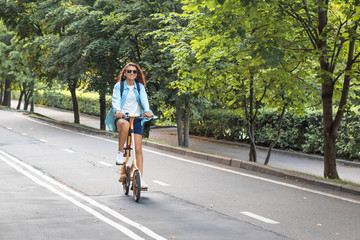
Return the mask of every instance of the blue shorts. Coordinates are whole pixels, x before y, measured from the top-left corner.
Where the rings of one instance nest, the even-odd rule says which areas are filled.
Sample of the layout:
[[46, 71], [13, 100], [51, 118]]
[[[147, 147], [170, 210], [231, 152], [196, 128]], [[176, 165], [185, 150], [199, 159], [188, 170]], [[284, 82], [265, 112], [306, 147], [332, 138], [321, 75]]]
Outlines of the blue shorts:
[[[142, 135], [143, 130], [142, 127], [141, 123], [142, 119], [138, 118], [135, 118], [134, 121], [134, 133], [137, 134]], [[120, 118], [116, 118], [114, 121], [115, 128], [117, 126], [117, 122], [119, 119]], [[129, 119], [125, 119], [128, 121], [129, 121]], [[118, 131], [117, 128], [116, 131]]]

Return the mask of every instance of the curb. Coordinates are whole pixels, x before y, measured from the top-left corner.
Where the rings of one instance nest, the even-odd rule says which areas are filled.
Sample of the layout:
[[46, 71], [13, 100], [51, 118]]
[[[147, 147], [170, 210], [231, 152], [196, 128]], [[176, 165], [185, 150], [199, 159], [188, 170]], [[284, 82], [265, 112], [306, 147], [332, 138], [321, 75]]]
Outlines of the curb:
[[[325, 179], [319, 179], [315, 177], [304, 174], [292, 172], [286, 170], [278, 169], [256, 163], [233, 158], [224, 157], [220, 156], [203, 153], [183, 148], [152, 142], [147, 140], [143, 140], [143, 145], [170, 152], [186, 156], [197, 158], [211, 162], [217, 163], [236, 168], [240, 168], [275, 176], [298, 181], [339, 191], [359, 195], [360, 193], [360, 187], [356, 186], [333, 182]], [[30, 117], [39, 120], [47, 122], [80, 132], [91, 134], [102, 135], [113, 137], [117, 136], [117, 134], [102, 130], [98, 130], [90, 127], [86, 127], [70, 123], [57, 121], [49, 118], [36, 116], [26, 113]]]
[[[278, 149], [272, 149], [272, 152], [275, 152], [287, 155], [297, 156], [300, 157], [314, 160], [323, 161], [323, 156], [308, 154], [300, 152], [289, 151]], [[239, 146], [248, 148], [249, 146], [248, 144], [244, 143], [220, 140], [205, 137], [197, 136], [191, 136], [191, 138], [212, 142], [224, 144]], [[354, 162], [342, 159], [336, 159], [337, 163], [342, 164], [345, 166], [359, 167], [360, 169], [360, 162]], [[268, 150], [268, 148], [261, 146], [256, 146], [257, 149], [260, 149], [266, 151]], [[171, 135], [175, 135], [177, 134], [173, 134]]]

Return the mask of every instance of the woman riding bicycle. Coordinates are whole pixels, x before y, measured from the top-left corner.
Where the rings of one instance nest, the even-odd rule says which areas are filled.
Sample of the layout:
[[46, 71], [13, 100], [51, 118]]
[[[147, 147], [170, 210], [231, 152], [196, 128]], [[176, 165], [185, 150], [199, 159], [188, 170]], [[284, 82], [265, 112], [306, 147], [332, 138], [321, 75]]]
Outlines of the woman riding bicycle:
[[[128, 133], [130, 125], [129, 121], [124, 118], [125, 114], [134, 115], [141, 115], [146, 118], [152, 118], [153, 115], [149, 107], [149, 103], [147, 95], [145, 91], [146, 82], [145, 81], [145, 77], [142, 70], [138, 64], [129, 62], [122, 70], [119, 76], [118, 81], [114, 86], [112, 100], [112, 104], [115, 114], [114, 113], [115, 120], [114, 125], [118, 131], [118, 153], [116, 159], [116, 164], [121, 165], [125, 163], [124, 152], [124, 146]], [[134, 131], [135, 151], [137, 158], [137, 164], [142, 177], [143, 174], [143, 164], [142, 141], [142, 123], [147, 120], [143, 119], [134, 119]], [[142, 188], [147, 188], [147, 184], [142, 180]], [[123, 86], [120, 85], [123, 80]]]

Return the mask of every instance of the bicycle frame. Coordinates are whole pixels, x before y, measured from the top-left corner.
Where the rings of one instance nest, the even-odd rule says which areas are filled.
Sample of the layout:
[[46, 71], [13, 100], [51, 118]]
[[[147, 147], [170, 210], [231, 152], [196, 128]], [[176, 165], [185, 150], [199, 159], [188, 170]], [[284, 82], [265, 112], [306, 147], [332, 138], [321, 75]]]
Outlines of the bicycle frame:
[[[142, 189], [141, 186], [141, 174], [139, 168], [138, 170], [136, 155], [136, 148], [134, 134], [134, 119], [140, 116], [125, 116], [129, 118], [129, 120], [130, 126], [128, 135], [125, 148], [124, 149], [126, 152], [126, 158], [125, 162], [121, 168], [121, 172], [119, 181], [122, 182], [125, 195], [128, 195], [130, 186], [132, 181], [132, 185], [134, 193], [134, 199], [137, 203], [140, 199], [140, 192], [143, 190], [148, 190], [146, 189]], [[133, 156], [132, 163], [130, 167], [129, 168], [128, 163], [130, 156], [130, 151], [132, 152]]]
[[125, 175], [124, 174], [125, 166], [127, 166], [127, 164], [130, 158], [130, 150], [133, 155], [133, 159], [132, 164], [130, 169], [130, 173], [133, 173], [134, 170], [139, 170], [137, 165], [136, 156], [134, 134], [134, 119], [140, 116], [135, 115], [137, 116], [128, 116], [130, 125], [129, 132], [126, 143], [126, 147], [124, 148], [126, 151], [126, 160], [124, 164], [121, 169], [121, 176], [119, 180], [120, 181], [122, 181], [123, 178], [127, 176]]

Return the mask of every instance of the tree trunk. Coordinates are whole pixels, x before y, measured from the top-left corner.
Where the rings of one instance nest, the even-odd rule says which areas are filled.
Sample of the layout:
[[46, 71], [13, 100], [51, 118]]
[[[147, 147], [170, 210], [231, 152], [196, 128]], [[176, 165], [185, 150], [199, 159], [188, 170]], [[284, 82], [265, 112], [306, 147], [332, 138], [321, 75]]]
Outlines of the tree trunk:
[[18, 100], [18, 104], [16, 108], [17, 109], [19, 110], [21, 107], [22, 97], [23, 99], [24, 94], [24, 90], [21, 90], [20, 95]]
[[189, 146], [189, 132], [190, 114], [190, 102], [188, 98], [186, 99], [185, 100], [185, 108], [184, 125], [184, 137], [183, 146], [186, 148], [190, 147]]
[[249, 159], [249, 161], [256, 162], [257, 162], [256, 147], [254, 136], [254, 129], [255, 129], [254, 125], [254, 121], [252, 120], [251, 120], [248, 126], [248, 133], [250, 141]]
[[29, 102], [29, 93], [27, 92], [25, 92], [25, 93], [24, 97], [25, 95], [23, 110], [27, 111], [28, 106]]
[[268, 151], [267, 156], [265, 160], [264, 165], [267, 165], [269, 162], [272, 150], [277, 143], [280, 137], [281, 131], [282, 122], [284, 114], [286, 109], [286, 105], [284, 105], [282, 111], [281, 115], [279, 116], [277, 132], [277, 135], [275, 139], [270, 145]]
[[101, 90], [99, 99], [100, 107], [100, 128], [101, 130], [105, 130], [106, 126], [105, 124], [106, 112], [106, 105], [105, 92], [104, 94]]
[[176, 107], [176, 116], [177, 128], [178, 142], [178, 146], [183, 146], [182, 133], [182, 115], [181, 104], [181, 100], [177, 97], [175, 101]]
[[0, 84], [0, 104], [1, 104], [3, 100], [3, 97], [4, 93], [3, 95], [4, 90], [3, 89], [4, 85], [2, 81]]
[[24, 108], [22, 108], [26, 111], [27, 111], [29, 103], [33, 93], [34, 83], [32, 83], [28, 85], [27, 89], [23, 89], [25, 90], [25, 95]]
[[[31, 97], [31, 107], [30, 107], [30, 113], [34, 113], [34, 99], [33, 99], [33, 96]], [[33, 94], [32, 94], [33, 95]]]
[[7, 106], [10, 107], [11, 105], [11, 80], [7, 79], [5, 81], [5, 86], [4, 97], [2, 103], [3, 106]]
[[76, 89], [75, 85], [77, 84], [69, 84], [69, 89], [71, 94], [73, 107], [74, 119], [74, 123], [80, 124], [78, 123], [80, 123], [79, 111], [78, 103], [76, 95]]
[[255, 128], [254, 124], [256, 115], [254, 115], [254, 85], [254, 78], [252, 73], [250, 76], [250, 89], [249, 102], [250, 106], [249, 111], [248, 117], [249, 115], [248, 132], [248, 133], [250, 141], [249, 160], [249, 161], [256, 162], [257, 162], [256, 150], [255, 139], [254, 134]]
[[318, 27], [319, 35], [323, 38], [319, 38], [317, 43], [318, 47], [322, 54], [319, 59], [321, 69], [325, 73], [321, 75], [322, 82], [322, 92], [323, 114], [323, 122], [324, 144], [324, 177], [327, 177], [333, 179], [339, 178], [336, 167], [336, 147], [335, 147], [337, 131], [334, 131], [333, 120], [333, 106], [332, 102], [334, 89], [334, 83], [330, 76], [327, 74], [328, 72], [332, 73], [329, 61], [327, 57], [327, 40], [326, 36], [322, 36], [322, 34], [328, 23], [327, 12], [328, 14], [328, 6], [326, 1], [319, 7], [318, 19], [319, 23]]

